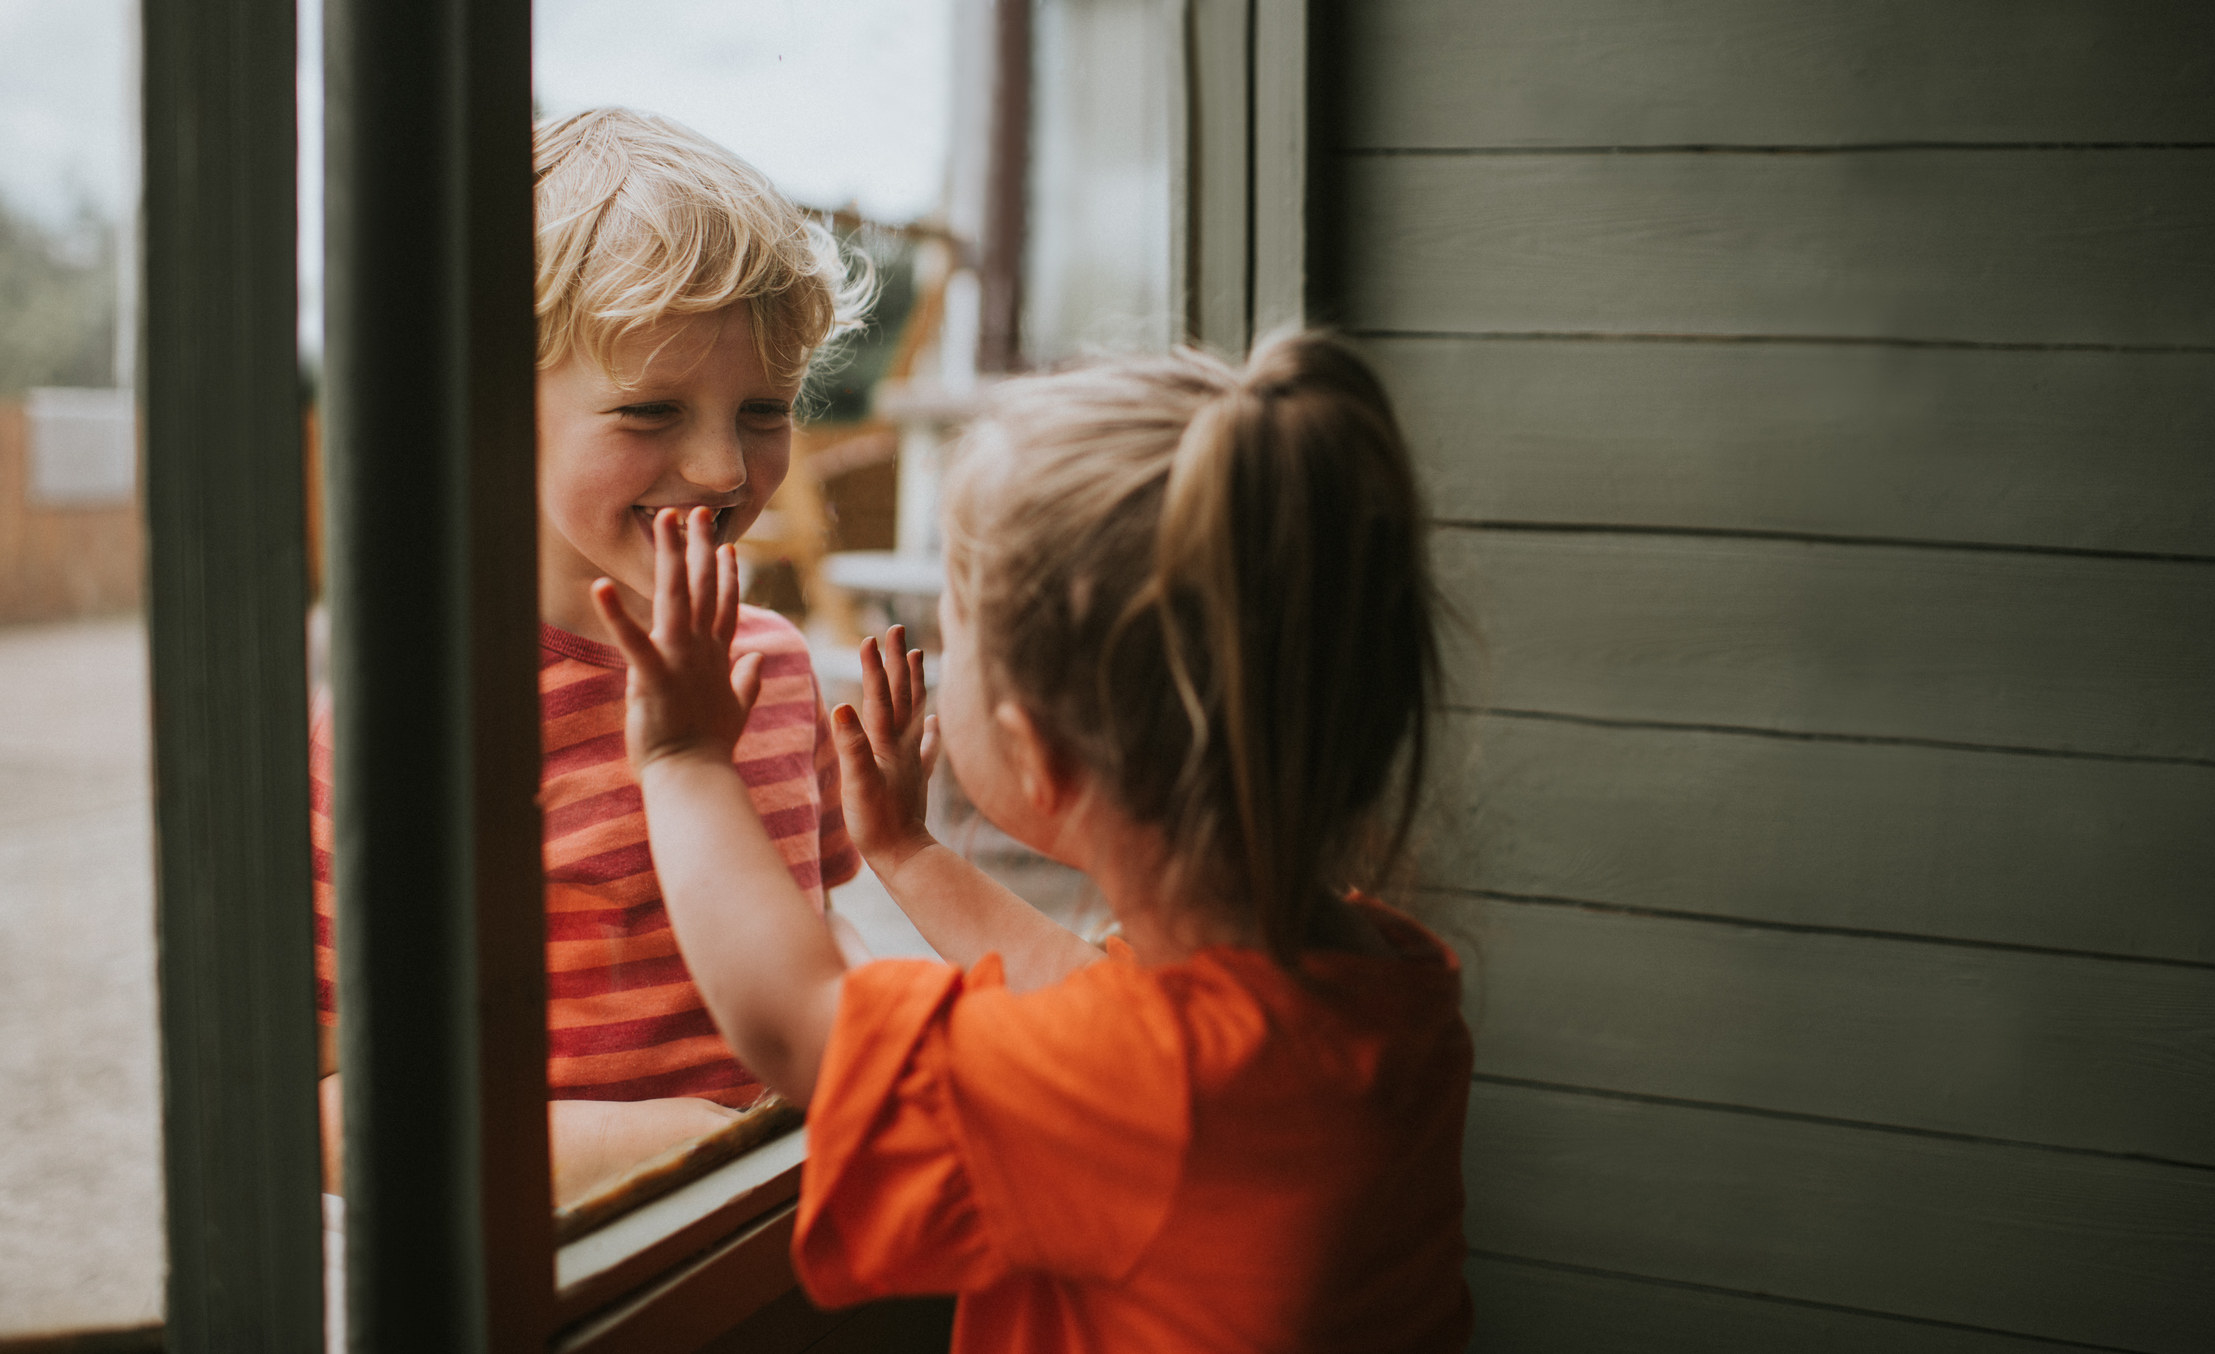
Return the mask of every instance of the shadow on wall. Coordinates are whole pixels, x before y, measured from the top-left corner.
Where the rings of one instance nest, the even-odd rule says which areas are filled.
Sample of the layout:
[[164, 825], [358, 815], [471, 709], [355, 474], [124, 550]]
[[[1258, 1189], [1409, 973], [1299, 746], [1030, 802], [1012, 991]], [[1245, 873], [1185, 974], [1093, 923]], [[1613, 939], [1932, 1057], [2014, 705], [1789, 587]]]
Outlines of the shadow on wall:
[[139, 606], [142, 580], [142, 519], [137, 507], [133, 417], [128, 390], [33, 390], [28, 401], [0, 401], [0, 623], [49, 620], [125, 611]]

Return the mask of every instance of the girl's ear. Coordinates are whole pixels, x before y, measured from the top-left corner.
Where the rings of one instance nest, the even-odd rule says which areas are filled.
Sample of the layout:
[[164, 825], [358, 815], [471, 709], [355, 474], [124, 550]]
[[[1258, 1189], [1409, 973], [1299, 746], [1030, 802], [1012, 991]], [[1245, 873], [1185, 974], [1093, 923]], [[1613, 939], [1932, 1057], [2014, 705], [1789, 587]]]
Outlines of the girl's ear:
[[1009, 764], [1016, 773], [1023, 798], [1034, 812], [1053, 817], [1065, 806], [1075, 788], [1060, 758], [1025, 709], [1010, 699], [997, 703], [992, 715], [1005, 741]]

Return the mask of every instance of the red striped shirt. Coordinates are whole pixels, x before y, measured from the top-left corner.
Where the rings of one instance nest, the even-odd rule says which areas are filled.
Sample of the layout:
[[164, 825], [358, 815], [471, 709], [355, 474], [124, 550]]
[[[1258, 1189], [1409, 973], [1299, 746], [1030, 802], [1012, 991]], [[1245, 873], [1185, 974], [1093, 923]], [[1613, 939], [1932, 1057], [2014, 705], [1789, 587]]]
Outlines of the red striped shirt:
[[[674, 941], [648, 848], [641, 793], [623, 744], [625, 667], [618, 650], [549, 626], [541, 626], [542, 804], [546, 876], [549, 1082], [553, 1098], [629, 1100], [695, 1094], [740, 1107], [759, 1094], [758, 1081], [730, 1055], [711, 1022]], [[733, 760], [796, 882], [820, 912], [826, 889], [854, 876], [860, 861], [843, 825], [835, 750], [804, 640], [790, 623], [772, 612], [745, 606], [732, 651], [764, 654], [763, 688]], [[329, 702], [318, 699], [311, 743], [318, 1000], [326, 1024], [335, 1017]]]

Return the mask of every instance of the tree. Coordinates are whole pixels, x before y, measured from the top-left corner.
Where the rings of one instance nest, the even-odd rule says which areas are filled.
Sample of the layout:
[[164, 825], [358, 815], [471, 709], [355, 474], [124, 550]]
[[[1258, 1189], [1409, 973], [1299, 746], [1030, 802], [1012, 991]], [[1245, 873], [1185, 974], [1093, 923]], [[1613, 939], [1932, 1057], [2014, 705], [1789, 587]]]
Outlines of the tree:
[[62, 229], [51, 228], [0, 200], [0, 400], [20, 399], [31, 386], [105, 386], [113, 383], [117, 288], [115, 227], [89, 208], [81, 208], [72, 224]]

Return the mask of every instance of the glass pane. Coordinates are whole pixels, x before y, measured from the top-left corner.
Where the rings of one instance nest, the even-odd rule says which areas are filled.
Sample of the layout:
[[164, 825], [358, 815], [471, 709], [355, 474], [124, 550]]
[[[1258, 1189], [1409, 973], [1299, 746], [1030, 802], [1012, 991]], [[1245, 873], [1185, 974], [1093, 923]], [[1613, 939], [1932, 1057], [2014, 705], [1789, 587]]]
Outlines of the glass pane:
[[164, 1272], [145, 645], [139, 610], [141, 551], [131, 379], [130, 225], [136, 213], [134, 6], [117, 0], [73, 6], [0, 0], [0, 411], [0, 1296], [0, 1335], [145, 1326], [161, 1319]]
[[1179, 7], [1164, 0], [1039, 0], [1036, 6], [1034, 115], [1025, 288], [1025, 350], [1037, 364], [1057, 363], [1098, 348], [1159, 350], [1180, 336], [1171, 291], [1172, 238], [1171, 150], [1179, 96]]
[[[775, 468], [746, 452], [746, 496], [736, 514], [755, 613], [741, 641], [809, 656], [828, 691], [849, 668], [858, 625], [893, 607], [920, 620], [930, 612], [936, 569], [901, 480], [914, 449], [874, 411], [882, 386], [965, 381], [976, 339], [939, 343], [937, 321], [961, 252], [945, 227], [955, 80], [953, 0], [744, 0], [650, 0], [617, 8], [584, 0], [542, 0], [535, 13], [536, 98], [549, 121], [613, 104], [665, 116], [742, 158], [873, 267], [880, 286], [868, 325], [807, 380], [781, 485], [762, 495]], [[621, 664], [573, 581], [551, 566], [540, 573], [547, 648], [543, 673], [555, 1185], [564, 1236], [757, 1141], [760, 1131], [733, 1120], [764, 1093], [722, 1045], [681, 968], [643, 845], [644, 823], [621, 747]], [[765, 689], [763, 708], [792, 707], [755, 723], [734, 753], [761, 806], [780, 815], [779, 838], [796, 879], [860, 953], [929, 952], [881, 891], [846, 917], [853, 857], [817, 771], [829, 753], [828, 724], [813, 685], [796, 671]], [[630, 539], [598, 539], [577, 523], [609, 490], [576, 474], [564, 425], [544, 414], [562, 367], [541, 374], [542, 551], [572, 550], [619, 583], [645, 576]], [[921, 571], [927, 586], [859, 605], [829, 578], [831, 559], [858, 551]], [[620, 489], [625, 504], [710, 498], [722, 485], [692, 484], [672, 468]]]

